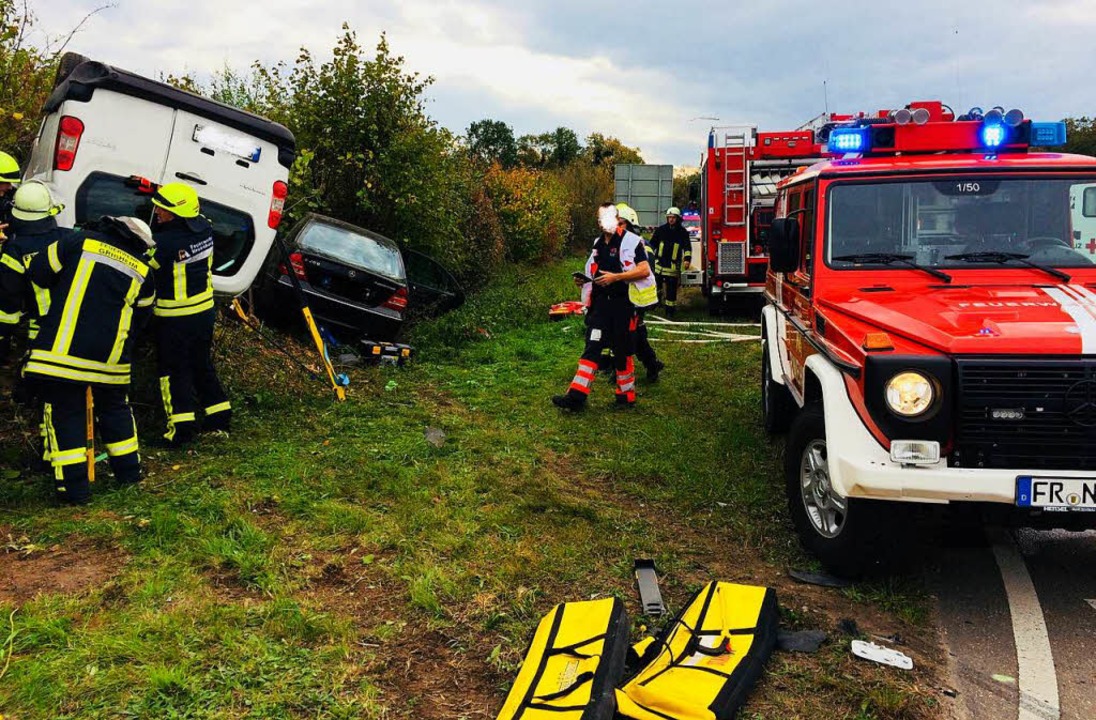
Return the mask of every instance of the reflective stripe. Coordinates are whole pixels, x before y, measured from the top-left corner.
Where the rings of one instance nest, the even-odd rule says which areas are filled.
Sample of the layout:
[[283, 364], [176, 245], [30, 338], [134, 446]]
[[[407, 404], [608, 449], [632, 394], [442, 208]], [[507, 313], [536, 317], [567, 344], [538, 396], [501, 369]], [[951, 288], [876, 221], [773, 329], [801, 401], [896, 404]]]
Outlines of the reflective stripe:
[[192, 296], [172, 299], [166, 297], [157, 299], [156, 304], [158, 308], [182, 308], [187, 307], [212, 299], [213, 295], [212, 287], [198, 294]]
[[43, 415], [41, 427], [41, 433], [45, 441], [45, 446], [43, 454], [43, 461], [49, 462], [53, 450], [56, 448], [56, 442], [54, 429], [52, 423], [52, 407], [50, 403], [43, 403]]
[[39, 316], [43, 317], [48, 313], [51, 302], [51, 298], [49, 290], [32, 283], [32, 284]]
[[86, 383], [93, 383], [109, 385], [128, 385], [130, 381], [129, 375], [109, 375], [46, 364], [31, 361], [24, 367], [24, 372], [48, 377], [52, 377]]
[[192, 412], [187, 413], [183, 413], [171, 415], [168, 419], [174, 423], [187, 422], [196, 421], [196, 413]]
[[0, 323], [12, 325], [18, 324], [21, 318], [22, 314], [21, 312], [13, 313], [7, 313], [0, 310]]
[[140, 299], [135, 303], [136, 307], [143, 308], [149, 307], [153, 305], [155, 301], [155, 295], [151, 295], [146, 298]]
[[231, 405], [229, 401], [228, 401], [205, 408], [205, 415], [210, 415], [231, 410]]
[[35, 349], [31, 351], [30, 360], [68, 366], [73, 368], [91, 370], [109, 374], [129, 374], [131, 370], [131, 364], [109, 363], [85, 359], [68, 355], [63, 355], [48, 351]]
[[52, 349], [56, 353], [67, 355], [71, 346], [76, 321], [85, 295], [94, 263], [84, 258], [81, 258], [66, 300], [62, 314], [58, 332]]
[[91, 253], [97, 256], [97, 261], [104, 261], [98, 258], [111, 261], [112, 266], [120, 266], [127, 269], [122, 271], [136, 273], [141, 279], [146, 276], [149, 268], [146, 264], [127, 252], [111, 245], [94, 240], [86, 239], [82, 246], [84, 253]]
[[174, 297], [179, 301], [185, 301], [187, 297], [186, 288], [186, 268], [185, 264], [179, 263], [173, 264], [174, 292]]
[[180, 308], [163, 308], [159, 306], [155, 307], [154, 311], [154, 315], [160, 317], [176, 317], [193, 315], [213, 309], [215, 301], [211, 298], [197, 305]]
[[130, 330], [133, 312], [133, 304], [141, 287], [141, 281], [133, 278], [125, 300], [125, 304], [122, 309], [115, 341], [107, 362], [112, 365], [117, 363], [121, 356]]
[[211, 247], [194, 255], [193, 255], [177, 264], [181, 265], [192, 264], [204, 260], [211, 260], [213, 252], [213, 248]]
[[108, 267], [126, 275], [137, 281], [142, 281], [143, 277], [140, 272], [130, 267], [126, 264], [109, 257], [95, 253], [85, 251], [81, 256], [81, 260], [86, 259], [91, 262], [95, 262]]
[[106, 449], [109, 456], [114, 457], [118, 457], [124, 455], [133, 453], [138, 451], [138, 437], [135, 435], [129, 439], [113, 443], [107, 443]]
[[48, 247], [47, 254], [50, 266], [54, 273], [57, 273], [61, 271], [62, 267], [58, 254], [58, 242], [54, 242]]
[[63, 451], [55, 451], [51, 453], [50, 461], [56, 467], [74, 465], [86, 461], [87, 457], [87, 450], [83, 448]]
[[7, 254], [3, 254], [0, 258], [0, 264], [5, 266], [17, 273], [21, 275], [25, 273], [25, 266], [15, 258]]

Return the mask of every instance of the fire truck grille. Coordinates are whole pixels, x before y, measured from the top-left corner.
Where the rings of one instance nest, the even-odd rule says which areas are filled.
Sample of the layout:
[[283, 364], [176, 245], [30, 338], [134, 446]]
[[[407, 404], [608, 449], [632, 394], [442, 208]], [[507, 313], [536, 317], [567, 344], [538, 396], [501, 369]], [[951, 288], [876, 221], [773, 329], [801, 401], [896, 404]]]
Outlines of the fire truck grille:
[[723, 242], [718, 244], [718, 252], [717, 275], [740, 275], [745, 274], [746, 257], [745, 242]]
[[1043, 470], [1096, 470], [1096, 360], [1031, 360], [1022, 361], [958, 360], [959, 389], [956, 448], [951, 457], [954, 466]]

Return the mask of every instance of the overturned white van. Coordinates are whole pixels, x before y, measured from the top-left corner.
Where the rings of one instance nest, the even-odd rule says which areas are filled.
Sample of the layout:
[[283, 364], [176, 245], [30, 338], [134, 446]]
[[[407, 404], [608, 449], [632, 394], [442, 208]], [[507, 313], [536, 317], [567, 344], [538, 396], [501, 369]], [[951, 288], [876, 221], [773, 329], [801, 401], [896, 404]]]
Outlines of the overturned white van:
[[58, 221], [76, 227], [105, 215], [130, 215], [151, 219], [151, 197], [137, 193], [131, 178], [140, 177], [159, 184], [181, 180], [194, 186], [200, 196], [202, 213], [213, 223], [215, 238], [214, 289], [221, 294], [236, 295], [248, 289], [264, 263], [283, 214], [289, 172], [295, 156], [295, 137], [283, 126], [266, 119], [99, 62], [70, 53], [63, 59], [57, 82], [43, 109], [45, 116], [26, 168], [26, 178], [46, 181], [66, 207]]

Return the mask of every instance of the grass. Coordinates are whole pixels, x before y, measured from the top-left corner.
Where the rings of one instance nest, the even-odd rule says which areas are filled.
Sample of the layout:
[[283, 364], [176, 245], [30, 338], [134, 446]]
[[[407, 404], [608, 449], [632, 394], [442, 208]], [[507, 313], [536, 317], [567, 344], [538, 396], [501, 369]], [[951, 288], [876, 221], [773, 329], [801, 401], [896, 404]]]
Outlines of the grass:
[[[231, 440], [204, 440], [190, 451], [144, 451], [150, 475], [141, 488], [97, 487], [91, 507], [52, 508], [47, 480], [18, 469], [30, 432], [5, 425], [0, 455], [13, 469], [0, 484], [0, 540], [10, 538], [4, 561], [31, 571], [56, 556], [87, 573], [88, 583], [28, 598], [0, 596], [0, 617], [17, 609], [10, 669], [0, 682], [0, 713], [13, 718], [163, 717], [168, 718], [494, 718], [539, 616], [557, 602], [609, 594], [620, 596], [638, 613], [630, 566], [635, 557], [654, 557], [664, 575], [663, 590], [673, 609], [709, 578], [779, 584], [791, 627], [833, 626], [826, 604], [852, 615], [863, 609], [916, 633], [925, 620], [916, 583], [884, 583], [828, 596], [786, 585], [783, 567], [808, 564], [792, 538], [778, 479], [780, 447], [765, 437], [758, 424], [758, 344], [656, 344], [668, 367], [660, 384], [642, 388], [635, 413], [613, 413], [609, 388], [600, 380], [585, 415], [563, 415], [548, 399], [566, 388], [581, 350], [581, 320], [547, 322], [547, 304], [572, 297], [571, 261], [509, 275], [455, 312], [414, 331], [419, 360], [411, 368], [353, 368], [350, 401], [336, 405], [325, 389], [230, 321], [218, 331], [218, 357], [237, 410]], [[846, 649], [834, 642], [817, 656], [777, 655], [752, 699], [746, 717], [929, 718], [935, 709], [923, 674], [905, 677], [850, 660]], [[153, 436], [155, 426], [151, 378], [135, 379], [141, 435]], [[446, 434], [439, 447], [425, 436], [432, 427]], [[1, 406], [0, 417], [20, 419], [11, 406]]]

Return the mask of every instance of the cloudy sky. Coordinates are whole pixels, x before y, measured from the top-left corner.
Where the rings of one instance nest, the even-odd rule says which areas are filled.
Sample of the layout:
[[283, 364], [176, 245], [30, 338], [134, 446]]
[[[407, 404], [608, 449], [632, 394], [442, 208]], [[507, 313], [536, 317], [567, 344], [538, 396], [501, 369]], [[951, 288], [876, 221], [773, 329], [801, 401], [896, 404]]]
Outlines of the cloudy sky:
[[[191, 0], [184, 2], [119, 0], [94, 18], [72, 43], [71, 50], [144, 74], [192, 72], [201, 76], [226, 64], [243, 69], [253, 61], [293, 60], [302, 45], [325, 58], [346, 20], [369, 47], [384, 30], [395, 53], [406, 57], [408, 68], [436, 78], [428, 93], [430, 115], [457, 133], [483, 117], [504, 120], [520, 135], [567, 125], [581, 135], [602, 131], [640, 148], [647, 161], [695, 166], [711, 124], [751, 123], [763, 130], [792, 129], [825, 110], [846, 112], [898, 107], [914, 99], [942, 99], [960, 112], [973, 105], [1019, 107], [1038, 120], [1096, 114], [1096, 0], [907, 0], [887, 2], [771, 0], [707, 2], [602, 2], [598, 0], [377, 0], [306, 2], [231, 0]], [[32, 0], [44, 29], [61, 33], [102, 2], [98, 0]]]

